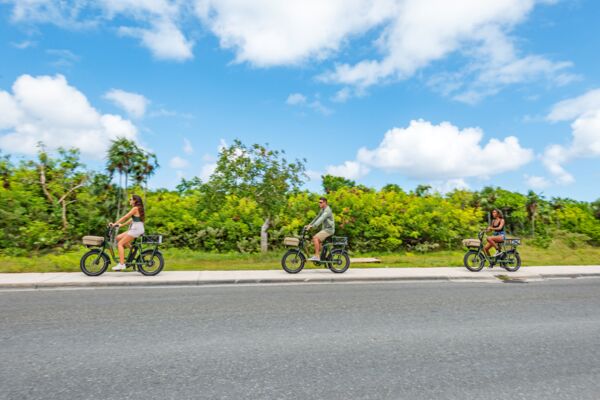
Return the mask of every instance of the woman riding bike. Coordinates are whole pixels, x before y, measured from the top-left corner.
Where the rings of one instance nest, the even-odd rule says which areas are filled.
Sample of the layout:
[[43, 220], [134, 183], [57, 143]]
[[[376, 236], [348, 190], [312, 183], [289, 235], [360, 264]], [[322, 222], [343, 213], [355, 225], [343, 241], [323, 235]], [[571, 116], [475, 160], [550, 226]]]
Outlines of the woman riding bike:
[[492, 220], [491, 224], [486, 230], [493, 232], [492, 235], [487, 237], [487, 243], [484, 248], [485, 253], [490, 256], [489, 249], [493, 247], [497, 250], [496, 256], [500, 255], [499, 254], [499, 243], [502, 243], [505, 239], [505, 221], [502, 212], [496, 208], [492, 212]]
[[124, 254], [124, 248], [128, 246], [134, 239], [144, 234], [145, 212], [143, 202], [140, 196], [136, 195], [132, 195], [129, 202], [132, 208], [128, 213], [110, 225], [120, 225], [123, 221], [130, 226], [128, 231], [120, 234], [116, 237], [118, 249], [119, 260], [119, 264], [112, 268], [113, 270], [118, 271], [126, 269]]

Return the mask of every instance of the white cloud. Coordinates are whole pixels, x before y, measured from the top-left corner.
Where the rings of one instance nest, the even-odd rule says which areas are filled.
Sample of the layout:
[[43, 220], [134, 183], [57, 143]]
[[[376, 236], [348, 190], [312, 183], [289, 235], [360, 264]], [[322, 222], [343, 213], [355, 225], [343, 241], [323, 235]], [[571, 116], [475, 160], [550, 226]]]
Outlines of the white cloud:
[[102, 0], [100, 5], [111, 20], [116, 16], [127, 16], [147, 27], [120, 26], [118, 30], [119, 34], [138, 38], [144, 46], [148, 48], [157, 59], [184, 61], [193, 58], [193, 50], [194, 42], [185, 36], [179, 24], [183, 14], [188, 12], [184, 4], [178, 1], [160, 0]]
[[194, 150], [192, 145], [190, 141], [186, 138], [184, 138], [184, 144], [183, 149], [184, 153], [189, 155], [193, 154]]
[[214, 163], [209, 163], [204, 165], [203, 165], [200, 172], [200, 176], [199, 176], [202, 181], [207, 182], [209, 181], [211, 176], [214, 172], [218, 164]]
[[103, 158], [111, 140], [120, 137], [137, 140], [137, 128], [129, 121], [117, 115], [102, 114], [90, 105], [84, 94], [69, 84], [63, 75], [34, 77], [29, 75], [22, 75], [13, 84], [12, 93], [0, 92], [0, 146], [4, 151], [31, 155], [37, 153], [37, 142], [43, 142], [49, 150], [74, 147], [78, 148], [87, 155], [97, 159]]
[[[189, 3], [178, 0], [101, 0], [97, 2], [78, 0], [56, 2], [49, 0], [3, 0], [14, 5], [12, 15], [13, 21], [54, 23], [60, 26], [114, 24], [121, 35], [137, 37], [157, 58], [182, 61], [193, 58], [193, 43], [188, 16], [193, 15], [218, 38], [221, 47], [235, 52], [235, 62], [247, 62], [255, 66], [265, 67], [300, 64], [348, 55], [358, 62], [351, 64], [338, 62], [332, 70], [320, 74], [321, 80], [362, 90], [372, 85], [411, 77], [418, 71], [453, 54], [461, 55], [463, 67], [457, 72], [435, 76], [429, 80], [432, 86], [460, 101], [472, 103], [497, 92], [507, 85], [526, 83], [543, 79], [555, 85], [564, 85], [578, 77], [565, 71], [573, 65], [568, 62], [556, 62], [540, 55], [521, 55], [515, 48], [516, 39], [510, 36], [516, 26], [524, 22], [535, 7], [541, 4], [554, 4], [555, 0], [341, 0], [289, 2], [277, 0], [198, 0]], [[373, 36], [378, 36], [371, 44], [370, 58], [363, 58], [364, 46], [349, 46], [351, 41]], [[342, 88], [335, 101], [345, 101], [350, 93]], [[362, 53], [352, 54], [353, 49], [360, 47]]]
[[16, 48], [22, 50], [32, 47], [34, 47], [36, 46], [36, 42], [28, 40], [24, 40], [20, 42], [11, 42], [11, 45]]
[[443, 194], [445, 194], [457, 189], [462, 190], [467, 190], [471, 187], [466, 183], [464, 179], [452, 179], [445, 181], [435, 181], [430, 184], [434, 190]]
[[[200, 179], [205, 182], [209, 181], [211, 176], [214, 172], [216, 170], [218, 157], [210, 154], [205, 154], [202, 158], [204, 164], [201, 169], [199, 175]], [[220, 153], [228, 146], [227, 142], [221, 138], [217, 147], [217, 152]], [[242, 155], [238, 149], [237, 153], [232, 156], [237, 157]]]
[[315, 99], [311, 101], [304, 95], [300, 93], [294, 93], [290, 94], [286, 100], [286, 104], [292, 106], [302, 107], [306, 107], [318, 112], [324, 115], [331, 115], [334, 111], [322, 104], [317, 95]]
[[344, 164], [336, 166], [328, 166], [326, 169], [326, 173], [330, 175], [342, 177], [349, 179], [354, 180], [361, 178], [367, 175], [370, 171], [370, 169], [364, 165], [358, 162], [354, 161], [345, 161]]
[[176, 0], [102, 0], [93, 2], [81, 0], [62, 1], [44, 0], [3, 0], [13, 4], [12, 17], [13, 22], [36, 23], [49, 23], [69, 29], [78, 29], [94, 27], [102, 23], [113, 22], [120, 24], [130, 24], [118, 26], [116, 31], [121, 35], [134, 37], [139, 39], [142, 45], [148, 48], [156, 58], [181, 61], [193, 58], [193, 42], [186, 37], [180, 25], [184, 15], [189, 14], [189, 4]]
[[571, 123], [572, 135], [571, 141], [568, 145], [552, 144], [546, 149], [542, 157], [542, 161], [551, 174], [555, 176], [558, 183], [567, 184], [574, 182], [574, 177], [562, 166], [574, 159], [581, 158], [600, 157], [600, 89], [595, 89], [575, 98], [562, 101], [556, 104], [546, 118], [551, 121], [575, 120]]
[[189, 167], [189, 161], [178, 156], [175, 156], [170, 160], [169, 165], [171, 168], [176, 169], [184, 169], [188, 167]]
[[140, 39], [143, 45], [148, 48], [157, 59], [163, 59], [179, 61], [184, 61], [193, 58], [193, 53], [192, 51], [194, 43], [186, 38], [179, 28], [171, 21], [165, 20], [153, 24], [150, 29], [129, 27], [121, 27], [118, 32], [125, 36], [131, 36]]
[[427, 84], [445, 95], [451, 96], [456, 100], [470, 104], [478, 103], [484, 97], [496, 94], [505, 86], [544, 80], [556, 86], [562, 86], [580, 78], [565, 71], [574, 65], [569, 62], [553, 62], [539, 55], [520, 56], [513, 43], [499, 27], [489, 26], [474, 34], [475, 46], [479, 46], [470, 52], [471, 62], [459, 72], [453, 73], [443, 73], [433, 76]]
[[534, 176], [524, 175], [525, 178], [527, 186], [533, 189], [534, 189], [538, 190], [543, 189], [551, 185], [550, 181], [544, 177], [538, 176]]
[[142, 118], [145, 114], [147, 105], [149, 104], [149, 100], [140, 94], [125, 91], [118, 89], [110, 89], [103, 97], [111, 101], [116, 105], [126, 111], [130, 115], [137, 118]]
[[313, 170], [306, 170], [305, 172], [309, 180], [309, 181], [320, 182], [323, 174], [321, 172]]
[[66, 49], [49, 49], [45, 52], [54, 58], [51, 64], [57, 68], [68, 68], [72, 66], [80, 60], [80, 57], [71, 51]]
[[249, 62], [258, 66], [294, 65], [310, 59], [323, 59], [335, 53], [350, 35], [363, 33], [385, 20], [396, 6], [394, 0], [305, 0], [301, 2], [290, 2], [274, 0], [254, 0], [250, 6], [246, 0], [196, 0], [197, 15], [220, 40], [221, 47], [234, 50], [237, 62]]
[[347, 101], [352, 96], [352, 92], [350, 88], [349, 87], [345, 87], [334, 93], [336, 94], [332, 97], [332, 101], [340, 103], [343, 103]]
[[308, 104], [308, 107], [324, 115], [331, 115], [333, 112], [333, 110], [325, 106], [318, 100], [315, 100]]
[[589, 91], [583, 95], [572, 99], [568, 99], [560, 102], [555, 105], [547, 117], [548, 120], [552, 122], [573, 120], [589, 112], [600, 110], [600, 89], [595, 89]]
[[458, 51], [466, 60], [466, 66], [457, 73], [444, 73], [430, 79], [430, 85], [460, 101], [474, 103], [489, 95], [497, 93], [503, 86], [543, 79], [557, 85], [562, 85], [578, 78], [564, 71], [573, 64], [566, 62], [554, 62], [538, 55], [519, 56], [508, 33], [517, 24], [523, 21], [538, 2], [531, 0], [509, 0], [489, 1], [467, 0], [451, 1], [429, 0], [406, 0], [401, 2], [377, 42], [383, 56], [379, 59], [364, 59], [353, 65], [340, 63], [334, 70], [320, 76], [324, 81], [366, 88], [374, 84], [411, 77], [419, 70]]
[[292, 93], [294, 94], [290, 94], [286, 100], [286, 104], [291, 105], [302, 105], [306, 103], [307, 99], [303, 94], [299, 93]]
[[37, 23], [51, 23], [63, 27], [71, 29], [79, 29], [94, 26], [97, 21], [93, 18], [86, 21], [80, 21], [79, 18], [82, 11], [86, 6], [86, 2], [81, 0], [67, 1], [39, 0], [3, 0], [3, 2], [14, 5], [12, 12], [11, 18], [14, 22]]
[[357, 162], [368, 167], [380, 168], [387, 171], [400, 173], [410, 178], [433, 180], [463, 179], [469, 177], [486, 177], [517, 169], [529, 162], [533, 157], [533, 151], [521, 147], [517, 138], [511, 135], [503, 140], [492, 138], [483, 148], [480, 143], [484, 134], [480, 128], [468, 128], [461, 130], [448, 122], [435, 125], [423, 120], [412, 121], [407, 128], [394, 128], [386, 132], [383, 140], [378, 147], [372, 150], [362, 148], [358, 151]]
[[22, 116], [22, 112], [20, 108], [13, 98], [9, 93], [0, 90], [0, 130], [10, 128], [17, 125]]

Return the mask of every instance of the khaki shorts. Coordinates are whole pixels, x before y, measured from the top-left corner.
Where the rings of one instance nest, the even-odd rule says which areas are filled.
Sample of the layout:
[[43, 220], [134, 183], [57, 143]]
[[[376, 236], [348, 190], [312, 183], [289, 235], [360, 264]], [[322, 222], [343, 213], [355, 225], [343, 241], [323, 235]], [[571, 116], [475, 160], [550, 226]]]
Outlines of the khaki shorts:
[[324, 230], [322, 230], [313, 236], [319, 239], [321, 243], [325, 241], [328, 237], [332, 236], [333, 235], [329, 233]]

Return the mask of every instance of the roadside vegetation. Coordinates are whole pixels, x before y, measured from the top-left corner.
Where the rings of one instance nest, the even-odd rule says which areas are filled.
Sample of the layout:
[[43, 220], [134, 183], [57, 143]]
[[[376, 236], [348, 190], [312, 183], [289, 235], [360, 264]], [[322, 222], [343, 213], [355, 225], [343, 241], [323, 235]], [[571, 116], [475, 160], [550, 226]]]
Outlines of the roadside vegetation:
[[[283, 251], [270, 251], [266, 253], [241, 253], [237, 252], [221, 253], [209, 253], [186, 249], [169, 248], [164, 251], [166, 262], [165, 269], [169, 271], [197, 270], [202, 271], [227, 270], [256, 270], [281, 269], [280, 262]], [[464, 250], [441, 250], [423, 253], [411, 251], [391, 252], [352, 253], [352, 257], [378, 257], [382, 263], [352, 263], [352, 268], [382, 268], [395, 267], [399, 268], [462, 267]], [[584, 245], [573, 248], [562, 240], [553, 240], [551, 248], [546, 249], [526, 244], [519, 247], [525, 266], [564, 265], [600, 265], [600, 248]], [[32, 257], [0, 255], [0, 273], [13, 272], [79, 272], [79, 258], [88, 249], [81, 247], [64, 252], [53, 251], [43, 254], [37, 254]], [[306, 269], [320, 268], [308, 263]]]
[[504, 212], [508, 234], [524, 238], [521, 250], [524, 265], [600, 264], [600, 200], [584, 202], [566, 198], [547, 198], [533, 191], [523, 194], [496, 187], [487, 187], [479, 191], [456, 190], [442, 195], [423, 184], [409, 191], [392, 183], [378, 190], [360, 185], [348, 179], [327, 175], [322, 177], [323, 191], [318, 193], [301, 190], [304, 179], [304, 160], [286, 160], [284, 152], [274, 151], [260, 145], [247, 146], [238, 141], [221, 151], [215, 172], [206, 183], [197, 178], [181, 181], [174, 190], [148, 190], [146, 182], [159, 166], [156, 157], [124, 139], [114, 141], [106, 156], [106, 168], [101, 171], [91, 171], [83, 165], [76, 150], [62, 150], [55, 154], [48, 154], [41, 143], [36, 159], [14, 162], [9, 155], [0, 155], [0, 272], [35, 271], [78, 271], [78, 259], [82, 253], [81, 237], [88, 234], [103, 235], [105, 224], [123, 213], [127, 195], [134, 193], [142, 195], [146, 205], [146, 232], [163, 234], [167, 269], [278, 269], [283, 237], [295, 234], [316, 215], [318, 198], [325, 193], [335, 214], [337, 236], [348, 236], [352, 256], [367, 255], [381, 258], [382, 264], [353, 265], [363, 267], [401, 267], [460, 266], [462, 261], [461, 239], [476, 236], [477, 230], [489, 223], [489, 211], [496, 208]]

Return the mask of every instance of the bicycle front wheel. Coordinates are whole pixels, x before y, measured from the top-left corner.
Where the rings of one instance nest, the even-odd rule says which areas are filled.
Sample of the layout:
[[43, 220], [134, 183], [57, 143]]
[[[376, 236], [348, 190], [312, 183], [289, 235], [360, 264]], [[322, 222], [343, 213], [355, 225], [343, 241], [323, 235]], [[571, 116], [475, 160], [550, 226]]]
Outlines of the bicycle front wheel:
[[331, 263], [329, 263], [329, 267], [332, 272], [337, 273], [343, 273], [349, 268], [350, 264], [350, 260], [349, 256], [347, 252], [342, 250], [333, 250], [331, 253]]
[[296, 249], [292, 249], [287, 251], [283, 256], [281, 262], [282, 267], [287, 273], [294, 274], [300, 272], [303, 268], [305, 264], [306, 259], [304, 255], [301, 251]]
[[477, 272], [481, 270], [485, 265], [484, 258], [478, 251], [474, 250], [470, 250], [465, 254], [463, 262], [465, 267], [469, 270], [473, 272]]
[[108, 256], [100, 249], [92, 249], [83, 255], [80, 261], [80, 268], [85, 275], [92, 276], [98, 276], [105, 272], [109, 265], [110, 261]]
[[146, 250], [141, 253], [141, 262], [138, 266], [140, 273], [147, 276], [152, 276], [156, 275], [161, 272], [164, 267], [164, 260], [163, 255], [158, 251], [150, 250]]

